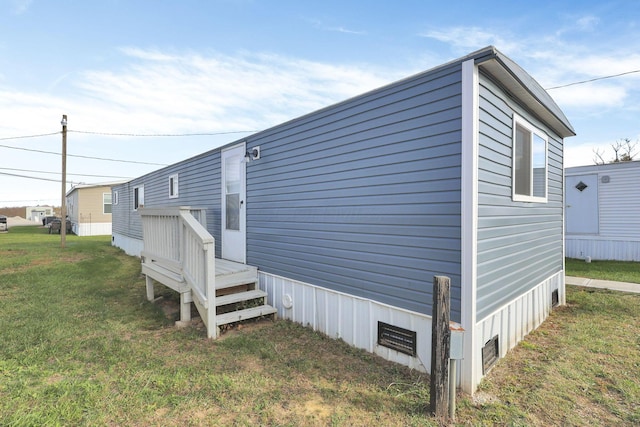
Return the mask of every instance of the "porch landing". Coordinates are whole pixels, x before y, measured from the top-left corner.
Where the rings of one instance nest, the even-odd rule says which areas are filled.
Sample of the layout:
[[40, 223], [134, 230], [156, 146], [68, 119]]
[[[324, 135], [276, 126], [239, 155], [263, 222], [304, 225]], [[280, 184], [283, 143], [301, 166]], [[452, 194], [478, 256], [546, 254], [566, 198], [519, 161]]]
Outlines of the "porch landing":
[[[258, 267], [222, 259], [215, 259], [215, 298], [211, 298], [215, 303], [215, 325], [206, 324], [217, 329], [229, 324], [246, 320], [253, 318], [276, 315], [277, 309], [265, 303], [267, 293], [257, 288], [258, 278]], [[191, 311], [188, 306], [193, 302], [200, 309], [198, 301], [193, 299], [190, 288], [182, 275], [175, 270], [147, 258], [143, 258], [142, 267], [142, 273], [146, 275], [147, 281], [147, 296], [149, 301], [153, 301], [155, 296], [153, 281], [160, 283], [180, 293], [181, 299], [180, 320], [176, 322], [176, 326], [185, 326], [189, 324], [191, 319]], [[222, 329], [214, 331], [217, 337]]]

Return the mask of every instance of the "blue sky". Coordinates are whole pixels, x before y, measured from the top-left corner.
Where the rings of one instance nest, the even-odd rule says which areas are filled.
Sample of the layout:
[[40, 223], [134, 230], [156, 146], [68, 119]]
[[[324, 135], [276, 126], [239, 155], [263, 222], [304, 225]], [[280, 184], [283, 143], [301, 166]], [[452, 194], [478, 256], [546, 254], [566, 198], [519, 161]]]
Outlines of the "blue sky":
[[[32, 150], [61, 152], [61, 134], [32, 138], [12, 138], [59, 132], [62, 114], [68, 114], [68, 179], [74, 183], [98, 183], [134, 177], [238, 139], [274, 125], [438, 65], [491, 44], [516, 61], [545, 88], [640, 70], [640, 1], [538, 1], [533, 3], [508, 1], [383, 1], [117, 0], [84, 1], [0, 0], [0, 207], [60, 203], [60, 156]], [[593, 149], [608, 150], [609, 145], [623, 138], [640, 139], [640, 71], [622, 76], [550, 90], [579, 135], [566, 140], [566, 166], [593, 164]], [[133, 137], [107, 134], [192, 134], [196, 133], [221, 134], [184, 137]], [[92, 157], [141, 163], [87, 159]]]

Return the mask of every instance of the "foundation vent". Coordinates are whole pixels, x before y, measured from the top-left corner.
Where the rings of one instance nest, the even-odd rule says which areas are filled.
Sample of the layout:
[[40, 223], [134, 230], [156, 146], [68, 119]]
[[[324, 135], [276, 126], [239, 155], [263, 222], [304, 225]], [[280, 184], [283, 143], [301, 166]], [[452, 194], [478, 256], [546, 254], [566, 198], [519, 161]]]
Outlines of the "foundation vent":
[[557, 289], [553, 291], [552, 292], [551, 297], [552, 307], [555, 307], [559, 305], [559, 294]]
[[416, 356], [416, 332], [378, 321], [378, 345], [393, 349], [399, 352], [413, 356]]
[[482, 349], [482, 357], [483, 375], [487, 373], [490, 368], [495, 364], [499, 357], [499, 344], [498, 335], [497, 335], [487, 341]]

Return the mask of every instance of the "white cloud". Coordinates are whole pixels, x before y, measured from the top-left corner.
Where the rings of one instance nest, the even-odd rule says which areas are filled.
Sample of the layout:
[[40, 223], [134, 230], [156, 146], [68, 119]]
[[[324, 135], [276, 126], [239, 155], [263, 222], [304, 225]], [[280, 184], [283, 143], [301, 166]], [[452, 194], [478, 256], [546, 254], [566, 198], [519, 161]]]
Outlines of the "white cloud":
[[578, 30], [585, 31], [591, 31], [599, 24], [600, 20], [598, 17], [588, 15], [579, 18], [576, 22], [576, 26]]
[[519, 42], [510, 41], [494, 32], [482, 29], [478, 27], [470, 27], [458, 26], [455, 27], [437, 30], [429, 30], [419, 34], [420, 36], [437, 40], [451, 45], [458, 50], [466, 52], [479, 49], [489, 45], [493, 45], [506, 52], [518, 50]]
[[594, 159], [595, 155], [593, 151], [599, 148], [598, 144], [592, 142], [588, 142], [577, 144], [572, 143], [571, 139], [565, 141], [564, 150], [564, 167], [571, 167], [595, 164]]
[[11, 0], [11, 7], [14, 14], [18, 15], [22, 14], [26, 12], [30, 6], [32, 2], [32, 0]]
[[342, 26], [334, 26], [328, 25], [323, 22], [319, 20], [313, 19], [306, 20], [309, 22], [316, 28], [323, 31], [336, 32], [348, 34], [359, 35], [366, 35], [367, 33], [366, 31], [349, 29]]
[[[378, 87], [398, 78], [397, 73], [369, 66], [347, 65], [340, 66], [269, 54], [240, 53], [233, 56], [217, 54], [181, 53], [129, 48], [123, 50], [124, 64], [115, 69], [75, 71], [72, 76], [61, 76], [56, 82], [64, 80], [66, 88], [64, 97], [45, 93], [34, 93], [0, 89], [0, 108], [4, 113], [0, 129], [0, 136], [5, 137], [59, 132], [61, 115], [69, 114], [69, 131], [92, 131], [112, 133], [170, 134], [261, 130]], [[129, 138], [117, 136], [96, 136], [70, 132], [68, 146], [69, 154], [170, 164], [240, 138], [243, 134], [212, 136], [201, 138]], [[60, 191], [60, 184], [14, 178], [3, 175], [0, 202], [9, 206], [13, 200], [25, 200], [25, 193], [37, 199], [32, 203], [55, 203]], [[158, 167], [97, 161], [69, 157], [67, 172], [138, 177]], [[13, 165], [29, 165], [25, 169], [55, 171], [60, 169], [60, 157], [3, 148], [3, 163]], [[60, 152], [60, 134], [42, 138], [1, 141], [6, 145]], [[97, 182], [105, 179], [73, 177], [74, 181]]]
[[562, 107], [589, 108], [599, 107], [604, 108], [616, 107], [623, 104], [627, 96], [627, 91], [622, 87], [618, 85], [589, 83], [551, 90], [550, 93], [556, 102]]
[[189, 132], [206, 130], [261, 129], [284, 121], [377, 87], [391, 80], [390, 73], [357, 66], [338, 66], [268, 54], [253, 55], [246, 53], [235, 56], [214, 55], [206, 56], [194, 53], [178, 54], [125, 48], [125, 54], [137, 61], [122, 69], [89, 71], [82, 73], [77, 85], [82, 103], [88, 107], [87, 121], [95, 116], [92, 106], [96, 105], [113, 117], [111, 126], [135, 130], [142, 129], [146, 132]]

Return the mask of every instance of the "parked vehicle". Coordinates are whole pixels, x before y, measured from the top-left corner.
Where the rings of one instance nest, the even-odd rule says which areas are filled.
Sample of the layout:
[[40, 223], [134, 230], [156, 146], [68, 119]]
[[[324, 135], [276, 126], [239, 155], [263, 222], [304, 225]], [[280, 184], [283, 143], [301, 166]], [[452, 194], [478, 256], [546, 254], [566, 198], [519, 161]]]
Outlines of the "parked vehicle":
[[42, 219], [43, 223], [43, 227], [44, 225], [46, 227], [49, 226], [51, 222], [57, 219], [59, 220], [59, 218], [55, 216], [47, 216]]
[[[58, 218], [53, 219], [49, 224], [49, 234], [59, 234], [61, 231], [61, 225], [62, 221]], [[68, 219], [66, 222], [66, 233], [68, 234], [72, 232], [72, 225], [71, 223]]]
[[0, 232], [7, 231], [8, 231], [7, 217], [3, 215], [0, 215]]

